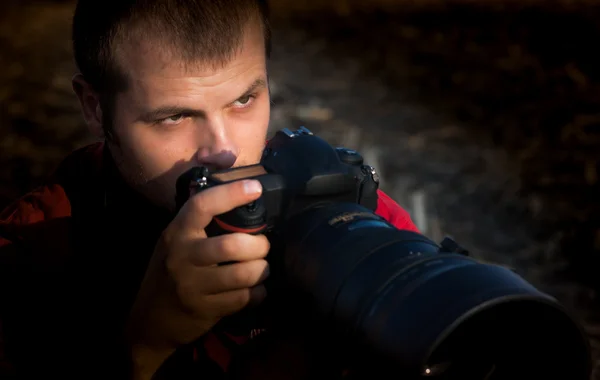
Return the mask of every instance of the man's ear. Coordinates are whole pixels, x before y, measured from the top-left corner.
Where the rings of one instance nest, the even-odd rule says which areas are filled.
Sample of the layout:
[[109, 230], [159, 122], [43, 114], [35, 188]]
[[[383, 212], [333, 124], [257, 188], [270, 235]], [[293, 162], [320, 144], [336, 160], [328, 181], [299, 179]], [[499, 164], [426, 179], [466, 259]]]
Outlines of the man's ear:
[[84, 78], [82, 74], [76, 74], [72, 80], [72, 87], [79, 100], [83, 115], [87, 125], [93, 135], [100, 138], [104, 138], [103, 123], [102, 118], [103, 116], [98, 94]]

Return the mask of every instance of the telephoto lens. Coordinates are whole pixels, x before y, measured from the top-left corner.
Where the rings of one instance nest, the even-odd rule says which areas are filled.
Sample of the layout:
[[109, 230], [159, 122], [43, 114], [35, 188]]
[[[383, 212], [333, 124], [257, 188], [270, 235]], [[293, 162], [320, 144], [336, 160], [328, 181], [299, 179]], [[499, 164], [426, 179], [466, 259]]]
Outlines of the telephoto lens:
[[438, 245], [421, 234], [399, 230], [386, 221], [360, 205], [348, 203], [331, 203], [312, 207], [296, 215], [287, 222], [281, 241], [285, 241], [285, 247], [277, 258], [279, 277], [305, 301], [301, 308], [311, 320], [319, 321], [341, 345], [337, 349], [346, 356], [355, 378], [390, 379], [541, 379], [550, 378], [576, 380], [589, 380], [591, 368], [590, 352], [587, 339], [580, 326], [554, 298], [540, 291], [507, 267], [479, 262], [450, 244]]

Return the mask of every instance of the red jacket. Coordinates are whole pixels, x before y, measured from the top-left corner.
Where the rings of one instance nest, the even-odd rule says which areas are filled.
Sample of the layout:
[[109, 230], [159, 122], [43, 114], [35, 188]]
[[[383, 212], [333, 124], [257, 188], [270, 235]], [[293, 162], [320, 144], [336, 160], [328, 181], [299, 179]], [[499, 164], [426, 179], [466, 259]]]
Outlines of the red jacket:
[[[127, 365], [127, 349], [120, 340], [120, 331], [146, 267], [148, 255], [170, 216], [148, 204], [137, 196], [121, 182], [111, 161], [103, 152], [103, 144], [97, 143], [78, 150], [66, 158], [48, 183], [19, 199], [0, 214], [0, 378], [7, 378], [17, 369], [22, 377], [28, 377], [37, 372], [67, 376], [65, 368], [83, 378], [100, 377], [103, 369], [112, 379], [119, 378], [114, 371]], [[379, 192], [377, 213], [399, 228], [418, 232], [407, 213], [383, 192]], [[223, 368], [228, 366], [230, 355], [226, 345], [215, 334], [209, 334], [203, 343], [209, 357]], [[229, 337], [234, 342], [241, 343], [249, 337]]]

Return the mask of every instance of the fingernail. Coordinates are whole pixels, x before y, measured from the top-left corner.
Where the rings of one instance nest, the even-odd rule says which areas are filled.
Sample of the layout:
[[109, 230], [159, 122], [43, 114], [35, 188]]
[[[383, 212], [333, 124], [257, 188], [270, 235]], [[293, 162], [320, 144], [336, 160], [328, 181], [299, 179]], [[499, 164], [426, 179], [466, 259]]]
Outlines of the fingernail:
[[261, 193], [262, 189], [262, 187], [259, 181], [255, 180], [246, 180], [244, 184], [244, 190], [246, 194], [250, 195], [254, 194]]

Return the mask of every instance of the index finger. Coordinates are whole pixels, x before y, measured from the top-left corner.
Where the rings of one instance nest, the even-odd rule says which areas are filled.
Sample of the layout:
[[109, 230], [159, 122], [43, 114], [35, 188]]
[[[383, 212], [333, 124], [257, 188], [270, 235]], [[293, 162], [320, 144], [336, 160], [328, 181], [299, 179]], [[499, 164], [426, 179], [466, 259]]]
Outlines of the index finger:
[[177, 215], [176, 218], [181, 225], [188, 228], [203, 229], [208, 225], [214, 216], [222, 214], [235, 208], [252, 202], [259, 198], [262, 192], [262, 187], [259, 181], [255, 180], [241, 180], [221, 185], [215, 186], [202, 191], [192, 196], [183, 206]]

